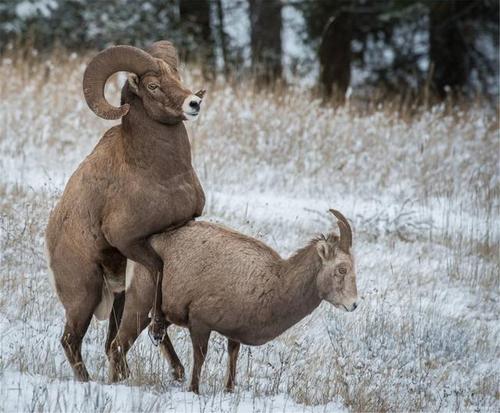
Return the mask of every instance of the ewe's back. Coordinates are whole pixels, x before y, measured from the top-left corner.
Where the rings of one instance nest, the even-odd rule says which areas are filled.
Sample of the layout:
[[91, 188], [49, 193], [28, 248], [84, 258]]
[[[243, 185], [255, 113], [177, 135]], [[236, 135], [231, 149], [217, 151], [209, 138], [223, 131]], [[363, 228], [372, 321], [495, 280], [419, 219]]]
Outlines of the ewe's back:
[[219, 309], [226, 311], [240, 311], [242, 306], [252, 307], [258, 303], [258, 297], [265, 293], [278, 278], [277, 272], [282, 261], [279, 255], [264, 243], [223, 226], [202, 221], [194, 221], [174, 231], [157, 235], [152, 238], [152, 245], [165, 262], [163, 285], [164, 302], [167, 306], [166, 313], [182, 319], [186, 311], [190, 312], [197, 308], [215, 315]]
[[156, 235], [152, 239], [152, 245], [159, 255], [176, 266], [182, 265], [184, 270], [190, 270], [185, 267], [192, 267], [198, 264], [208, 265], [209, 268], [218, 268], [230, 266], [231, 271], [237, 270], [234, 266], [238, 267], [242, 266], [246, 268], [255, 267], [266, 269], [268, 265], [276, 264], [281, 261], [281, 257], [272, 249], [261, 241], [238, 232], [222, 225], [203, 221], [192, 221], [177, 230]]

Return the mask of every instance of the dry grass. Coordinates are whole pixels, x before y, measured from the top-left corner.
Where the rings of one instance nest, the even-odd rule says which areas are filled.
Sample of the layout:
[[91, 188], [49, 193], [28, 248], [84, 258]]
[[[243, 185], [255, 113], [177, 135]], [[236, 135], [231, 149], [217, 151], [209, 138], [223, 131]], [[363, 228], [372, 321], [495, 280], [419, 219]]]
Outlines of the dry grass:
[[[426, 110], [396, 112], [390, 105], [360, 112], [354, 103], [338, 110], [324, 105], [307, 91], [292, 87], [276, 92], [256, 92], [248, 85], [210, 84], [201, 119], [190, 125], [196, 166], [207, 193], [207, 216], [259, 237], [285, 255], [304, 244], [314, 233], [328, 231], [332, 225], [325, 212], [332, 205], [345, 212], [354, 222], [359, 284], [365, 303], [353, 314], [340, 314], [324, 303], [312, 316], [266, 346], [243, 349], [239, 360], [238, 391], [228, 404], [236, 408], [241, 399], [268, 400], [279, 393], [299, 404], [323, 406], [333, 401], [352, 411], [441, 410], [499, 410], [499, 221], [498, 120], [496, 114], [483, 107], [453, 108], [445, 105]], [[0, 64], [0, 249], [0, 371], [42, 376], [44, 383], [32, 393], [21, 393], [19, 406], [27, 410], [116, 410], [119, 388], [104, 385], [107, 363], [103, 353], [106, 325], [93, 322], [84, 344], [84, 356], [90, 371], [100, 384], [86, 386], [75, 384], [58, 343], [63, 324], [63, 312], [46, 279], [42, 236], [49, 212], [72, 171], [110, 124], [96, 118], [87, 108], [80, 89], [85, 59], [58, 55], [45, 62], [11, 57]], [[179, 388], [174, 385], [159, 353], [142, 337], [129, 355], [133, 376], [126, 384], [135, 397], [129, 407], [138, 410], [159, 410]], [[214, 334], [203, 376], [200, 410], [216, 411], [229, 406], [221, 393], [226, 359], [224, 338]], [[173, 343], [187, 367], [190, 359], [190, 341], [184, 329], [174, 329]], [[73, 409], [71, 399], [83, 388], [85, 403]], [[187, 73], [187, 85], [202, 86], [199, 76]], [[118, 86], [114, 80], [108, 88], [116, 103]], [[161, 396], [160, 403], [147, 397], [147, 391]]]

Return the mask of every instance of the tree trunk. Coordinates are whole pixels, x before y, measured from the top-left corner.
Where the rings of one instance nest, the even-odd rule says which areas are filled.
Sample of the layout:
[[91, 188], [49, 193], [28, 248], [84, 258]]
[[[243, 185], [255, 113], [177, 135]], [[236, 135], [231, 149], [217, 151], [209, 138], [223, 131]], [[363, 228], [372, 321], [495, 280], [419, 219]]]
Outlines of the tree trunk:
[[[188, 61], [193, 61], [201, 63], [204, 69], [204, 76], [208, 78], [213, 78], [215, 74], [215, 59], [214, 50], [215, 46], [212, 32], [210, 14], [210, 0], [179, 0], [179, 11], [182, 29], [186, 34], [191, 42], [183, 53], [185, 53], [184, 58]], [[190, 49], [194, 53], [189, 53]]]
[[447, 0], [448, 1], [433, 2], [430, 11], [430, 23], [429, 27], [430, 47], [430, 59], [434, 68], [433, 79], [433, 85], [436, 91], [441, 97], [445, 97], [449, 91], [458, 91], [467, 82], [469, 69], [468, 68], [467, 47], [463, 32], [464, 16], [463, 10], [469, 7], [471, 4], [470, 0], [463, 1]]
[[281, 11], [282, 10], [281, 0], [249, 0], [249, 5], [251, 34], [252, 69], [258, 83], [266, 85], [272, 84], [282, 76], [282, 45], [281, 41], [282, 19]]
[[344, 103], [346, 92], [349, 86], [351, 71], [351, 51], [352, 29], [352, 14], [342, 11], [339, 15], [331, 19], [327, 24], [323, 32], [319, 51], [320, 69], [320, 80], [323, 96], [327, 99], [333, 99], [338, 103]]
[[222, 0], [216, 0], [217, 11], [218, 25], [218, 35], [220, 40], [222, 56], [223, 60], [223, 69], [225, 77], [227, 78], [229, 74], [228, 55], [228, 49], [227, 51], [228, 46], [227, 33], [225, 32], [224, 21], [224, 12], [222, 2]]

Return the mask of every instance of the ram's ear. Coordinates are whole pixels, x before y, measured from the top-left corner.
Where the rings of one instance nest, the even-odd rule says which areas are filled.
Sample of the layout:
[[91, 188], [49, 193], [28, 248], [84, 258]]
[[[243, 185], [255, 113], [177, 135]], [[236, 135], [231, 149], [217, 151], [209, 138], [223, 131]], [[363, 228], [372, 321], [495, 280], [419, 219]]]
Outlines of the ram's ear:
[[332, 254], [332, 245], [331, 245], [325, 240], [321, 240], [317, 242], [316, 247], [318, 254], [322, 260], [323, 261], [329, 260], [331, 258]]
[[139, 95], [139, 77], [135, 74], [132, 73], [128, 75], [128, 81], [129, 87], [132, 92], [137, 95]]
[[194, 94], [198, 97], [202, 99], [203, 99], [204, 95], [205, 95], [206, 91], [205, 89], [201, 89], [199, 90]]

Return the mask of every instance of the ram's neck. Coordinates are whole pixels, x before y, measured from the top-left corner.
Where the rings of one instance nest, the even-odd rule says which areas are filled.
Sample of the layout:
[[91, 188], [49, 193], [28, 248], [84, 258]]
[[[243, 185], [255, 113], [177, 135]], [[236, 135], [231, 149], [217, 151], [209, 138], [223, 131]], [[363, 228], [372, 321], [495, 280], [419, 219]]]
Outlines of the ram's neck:
[[191, 170], [191, 150], [188, 135], [183, 122], [172, 125], [159, 123], [148, 117], [142, 105], [136, 98], [129, 102], [130, 106], [129, 114], [122, 118], [123, 144], [125, 155], [128, 162], [142, 168], [146, 168], [152, 171], [156, 169], [159, 173], [171, 175], [175, 175]]

